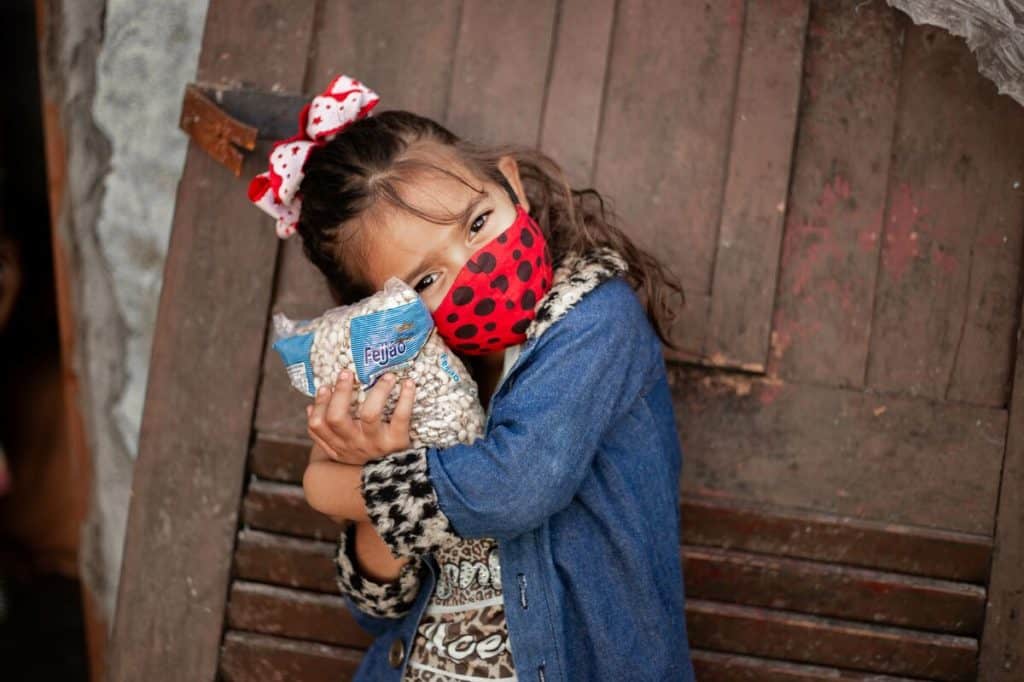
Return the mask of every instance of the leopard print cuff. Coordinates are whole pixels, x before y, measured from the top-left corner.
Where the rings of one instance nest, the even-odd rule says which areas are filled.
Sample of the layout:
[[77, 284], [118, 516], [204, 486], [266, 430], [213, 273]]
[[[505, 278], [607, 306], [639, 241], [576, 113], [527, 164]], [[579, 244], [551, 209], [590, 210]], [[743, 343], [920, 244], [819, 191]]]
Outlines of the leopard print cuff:
[[462, 538], [455, 533], [448, 518], [439, 507], [435, 489], [428, 476], [427, 469], [426, 446], [390, 454], [391, 455], [364, 464], [362, 471], [362, 492], [368, 514], [381, 537], [395, 556], [418, 556], [458, 543]]
[[408, 612], [415, 601], [419, 590], [421, 580], [419, 574], [422, 559], [416, 556], [403, 566], [396, 581], [390, 582], [379, 582], [362, 574], [356, 566], [355, 547], [355, 523], [348, 523], [340, 533], [335, 554], [336, 575], [339, 591], [351, 599], [355, 606], [369, 615], [390, 618], [401, 616]]

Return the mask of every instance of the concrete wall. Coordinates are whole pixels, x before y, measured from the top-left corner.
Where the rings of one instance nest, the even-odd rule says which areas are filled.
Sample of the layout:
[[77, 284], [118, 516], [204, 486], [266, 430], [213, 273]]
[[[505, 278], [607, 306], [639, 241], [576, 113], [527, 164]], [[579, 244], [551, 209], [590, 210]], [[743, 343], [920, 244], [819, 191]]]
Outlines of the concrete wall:
[[194, 79], [207, 0], [47, 0], [45, 37], [42, 49], [44, 93], [58, 106], [65, 144], [66, 182], [63, 209], [56, 222], [70, 262], [77, 331], [75, 365], [88, 444], [94, 467], [93, 502], [83, 535], [81, 565], [83, 578], [110, 622], [113, 613], [130, 492], [132, 465], [136, 454], [152, 336], [177, 185], [188, 139], [176, 128], [185, 83]]

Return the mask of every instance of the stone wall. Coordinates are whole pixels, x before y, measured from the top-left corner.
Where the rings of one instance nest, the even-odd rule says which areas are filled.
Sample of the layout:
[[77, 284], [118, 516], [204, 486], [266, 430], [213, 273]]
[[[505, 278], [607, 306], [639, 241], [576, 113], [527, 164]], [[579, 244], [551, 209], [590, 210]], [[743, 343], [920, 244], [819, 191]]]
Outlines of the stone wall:
[[194, 79], [207, 0], [46, 0], [44, 38], [41, 48], [44, 96], [57, 105], [65, 145], [66, 181], [57, 230], [69, 262], [76, 327], [75, 372], [79, 380], [80, 402], [93, 469], [93, 500], [82, 539], [81, 574], [109, 621], [112, 617], [145, 389], [149, 354], [177, 185], [188, 139], [176, 127], [185, 83]]

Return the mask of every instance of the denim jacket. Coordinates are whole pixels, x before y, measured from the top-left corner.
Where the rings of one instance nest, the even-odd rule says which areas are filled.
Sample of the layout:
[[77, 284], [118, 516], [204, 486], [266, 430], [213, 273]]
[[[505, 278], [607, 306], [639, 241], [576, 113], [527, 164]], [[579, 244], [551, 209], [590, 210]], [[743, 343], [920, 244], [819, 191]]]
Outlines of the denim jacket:
[[336, 559], [340, 592], [357, 622], [374, 637], [354, 679], [399, 682], [422, 615], [438, 578], [438, 565], [431, 552], [463, 538], [489, 537], [497, 541], [509, 641], [519, 681], [694, 680], [684, 616], [684, 597], [680, 550], [678, 483], [682, 459], [661, 345], [632, 287], [621, 277], [626, 265], [614, 250], [596, 249], [581, 256], [570, 254], [561, 261], [519, 353], [492, 395], [484, 438], [442, 449], [426, 447], [395, 453], [363, 465], [362, 490], [371, 521], [395, 555], [413, 557], [394, 583], [375, 583], [354, 569], [351, 524], [340, 537]]

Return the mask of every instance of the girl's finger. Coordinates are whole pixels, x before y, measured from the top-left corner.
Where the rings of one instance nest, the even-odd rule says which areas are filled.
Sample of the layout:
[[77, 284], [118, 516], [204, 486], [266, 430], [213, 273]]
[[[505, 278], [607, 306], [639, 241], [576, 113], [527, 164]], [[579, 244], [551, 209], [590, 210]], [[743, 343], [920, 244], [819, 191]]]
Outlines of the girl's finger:
[[400, 393], [393, 413], [390, 420], [390, 435], [396, 444], [408, 444], [411, 416], [416, 388], [413, 380], [407, 379], [402, 382]]
[[[317, 431], [310, 427], [307, 430], [309, 436], [328, 456], [331, 460], [340, 461], [341, 453], [344, 452], [344, 443], [339, 440], [328, 428], [322, 428]], [[326, 438], [323, 434], [325, 430], [331, 435]]]
[[371, 428], [380, 423], [382, 410], [395, 383], [396, 378], [393, 373], [388, 372], [380, 378], [367, 394], [365, 401], [359, 410], [359, 420], [364, 427], [369, 426]]
[[337, 462], [338, 456], [322, 439], [315, 435], [311, 434], [311, 438], [316, 446], [316, 449], [323, 453], [322, 456], [311, 455], [310, 462], [321, 461], [328, 459]]
[[308, 417], [307, 430], [312, 439], [319, 438], [326, 446], [326, 451], [338, 454], [344, 452], [345, 446], [344, 440], [338, 438], [338, 437], [327, 422], [326, 414], [332, 395], [330, 386], [322, 386], [316, 393], [311, 411]]
[[326, 422], [335, 433], [343, 436], [354, 432], [354, 421], [351, 415], [351, 406], [353, 386], [353, 378], [350, 370], [342, 370], [336, 382], [333, 394], [330, 398], [325, 414]]

